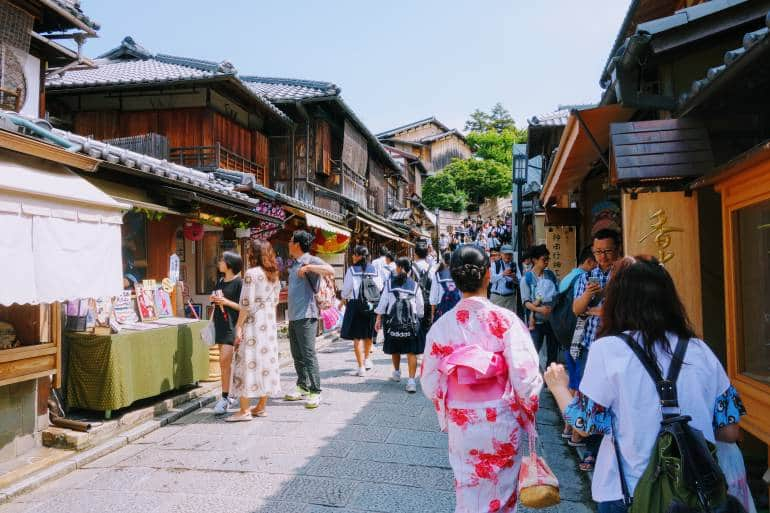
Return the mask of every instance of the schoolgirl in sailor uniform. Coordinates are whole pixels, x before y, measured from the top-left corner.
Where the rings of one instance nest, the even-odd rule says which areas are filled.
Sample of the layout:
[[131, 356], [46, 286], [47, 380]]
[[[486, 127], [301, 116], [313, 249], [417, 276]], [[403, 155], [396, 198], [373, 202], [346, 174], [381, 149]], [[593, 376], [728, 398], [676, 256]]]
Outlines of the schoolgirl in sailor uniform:
[[367, 263], [368, 249], [364, 246], [357, 246], [353, 253], [353, 265], [349, 267], [344, 278], [341, 295], [346, 304], [340, 335], [342, 339], [353, 341], [358, 365], [358, 373], [361, 377], [373, 366], [370, 356], [376, 316], [374, 310], [369, 308], [363, 297], [363, 284], [365, 279], [369, 278], [373, 280], [379, 290], [382, 290], [384, 284], [380, 274], [374, 266]]

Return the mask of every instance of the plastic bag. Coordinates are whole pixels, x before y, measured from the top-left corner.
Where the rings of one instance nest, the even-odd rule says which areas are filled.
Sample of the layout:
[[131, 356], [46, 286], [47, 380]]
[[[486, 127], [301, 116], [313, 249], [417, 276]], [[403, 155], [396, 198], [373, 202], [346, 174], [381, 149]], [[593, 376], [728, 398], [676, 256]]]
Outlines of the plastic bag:
[[201, 330], [200, 335], [202, 340], [207, 346], [211, 346], [215, 344], [215, 340], [216, 336], [215, 327], [213, 321], [210, 320], [205, 327]]
[[724, 474], [728, 487], [728, 494], [736, 498], [743, 506], [747, 513], [756, 513], [756, 509], [748, 485], [744, 461], [739, 447], [734, 443], [728, 443], [717, 441], [716, 443], [718, 463]]
[[519, 475], [519, 502], [526, 507], [539, 509], [557, 505], [560, 501], [560, 493], [558, 480], [542, 457], [537, 455], [536, 447], [536, 433], [532, 432], [529, 437], [530, 454], [522, 459]]

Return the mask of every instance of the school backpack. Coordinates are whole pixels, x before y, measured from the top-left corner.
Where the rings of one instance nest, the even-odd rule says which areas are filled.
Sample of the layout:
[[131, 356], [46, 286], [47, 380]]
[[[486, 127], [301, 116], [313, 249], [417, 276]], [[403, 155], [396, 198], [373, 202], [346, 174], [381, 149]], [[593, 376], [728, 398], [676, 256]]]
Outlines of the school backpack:
[[450, 310], [461, 300], [462, 296], [460, 291], [450, 276], [442, 278], [441, 273], [436, 273], [435, 278], [443, 290], [443, 294], [439, 303], [436, 307], [434, 321]]
[[717, 462], [715, 445], [706, 440], [701, 431], [688, 424], [692, 417], [679, 413], [676, 383], [689, 342], [687, 339], [680, 339], [677, 343], [667, 377], [663, 378], [657, 365], [631, 336], [623, 334], [619, 335], [632, 350], [655, 383], [663, 415], [661, 427], [648, 464], [637, 485], [631, 498], [621, 462], [621, 452], [617, 440], [613, 437], [623, 497], [630, 513], [745, 513], [745, 509], [735, 498], [728, 495], [726, 480]]
[[428, 312], [430, 308], [430, 290], [431, 286], [430, 273], [430, 269], [429, 265], [423, 272], [415, 265], [413, 268], [416, 280], [420, 287], [423, 298], [423, 302], [426, 312]]
[[374, 277], [377, 276], [376, 270], [372, 266], [367, 266], [362, 276], [361, 284], [358, 297], [361, 301], [361, 310], [365, 312], [373, 312], [376, 308], [380, 300], [381, 294], [380, 289], [374, 281]]
[[557, 294], [553, 300], [551, 316], [548, 320], [551, 326], [554, 335], [559, 346], [564, 349], [569, 348], [571, 343], [577, 322], [577, 318], [573, 311], [574, 288], [579, 276], [575, 276], [566, 290]]
[[417, 316], [412, 307], [411, 299], [416, 293], [416, 286], [410, 290], [406, 288], [408, 283], [401, 286], [395, 286], [391, 281], [391, 287], [390, 292], [394, 294], [396, 301], [386, 315], [384, 325], [384, 334], [386, 338], [392, 341], [408, 341], [417, 338], [418, 324]]

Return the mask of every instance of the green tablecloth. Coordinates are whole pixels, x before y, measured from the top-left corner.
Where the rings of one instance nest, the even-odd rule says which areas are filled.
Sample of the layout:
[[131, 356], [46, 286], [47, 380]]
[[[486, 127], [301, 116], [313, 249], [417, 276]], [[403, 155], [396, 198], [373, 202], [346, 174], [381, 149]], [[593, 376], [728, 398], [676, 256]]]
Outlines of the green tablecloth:
[[69, 355], [66, 381], [67, 401], [69, 406], [101, 411], [114, 410], [128, 406], [135, 401], [157, 395], [207, 378], [209, 370], [209, 360], [208, 347], [200, 340], [200, 331], [208, 321], [199, 321], [193, 323], [144, 331], [128, 331], [108, 336], [99, 336], [81, 333], [64, 333]]

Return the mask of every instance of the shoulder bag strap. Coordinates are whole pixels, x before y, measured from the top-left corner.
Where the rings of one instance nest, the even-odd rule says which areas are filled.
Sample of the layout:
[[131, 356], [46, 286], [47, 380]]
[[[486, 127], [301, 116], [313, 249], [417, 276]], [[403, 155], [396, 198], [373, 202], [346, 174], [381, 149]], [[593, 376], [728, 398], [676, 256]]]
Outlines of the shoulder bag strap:
[[622, 463], [621, 453], [619, 443], [617, 437], [617, 433], [614, 412], [610, 412], [611, 416], [611, 423], [613, 444], [617, 461], [620, 482], [624, 506], [629, 507], [632, 503], [632, 498], [629, 490], [627, 481]]

